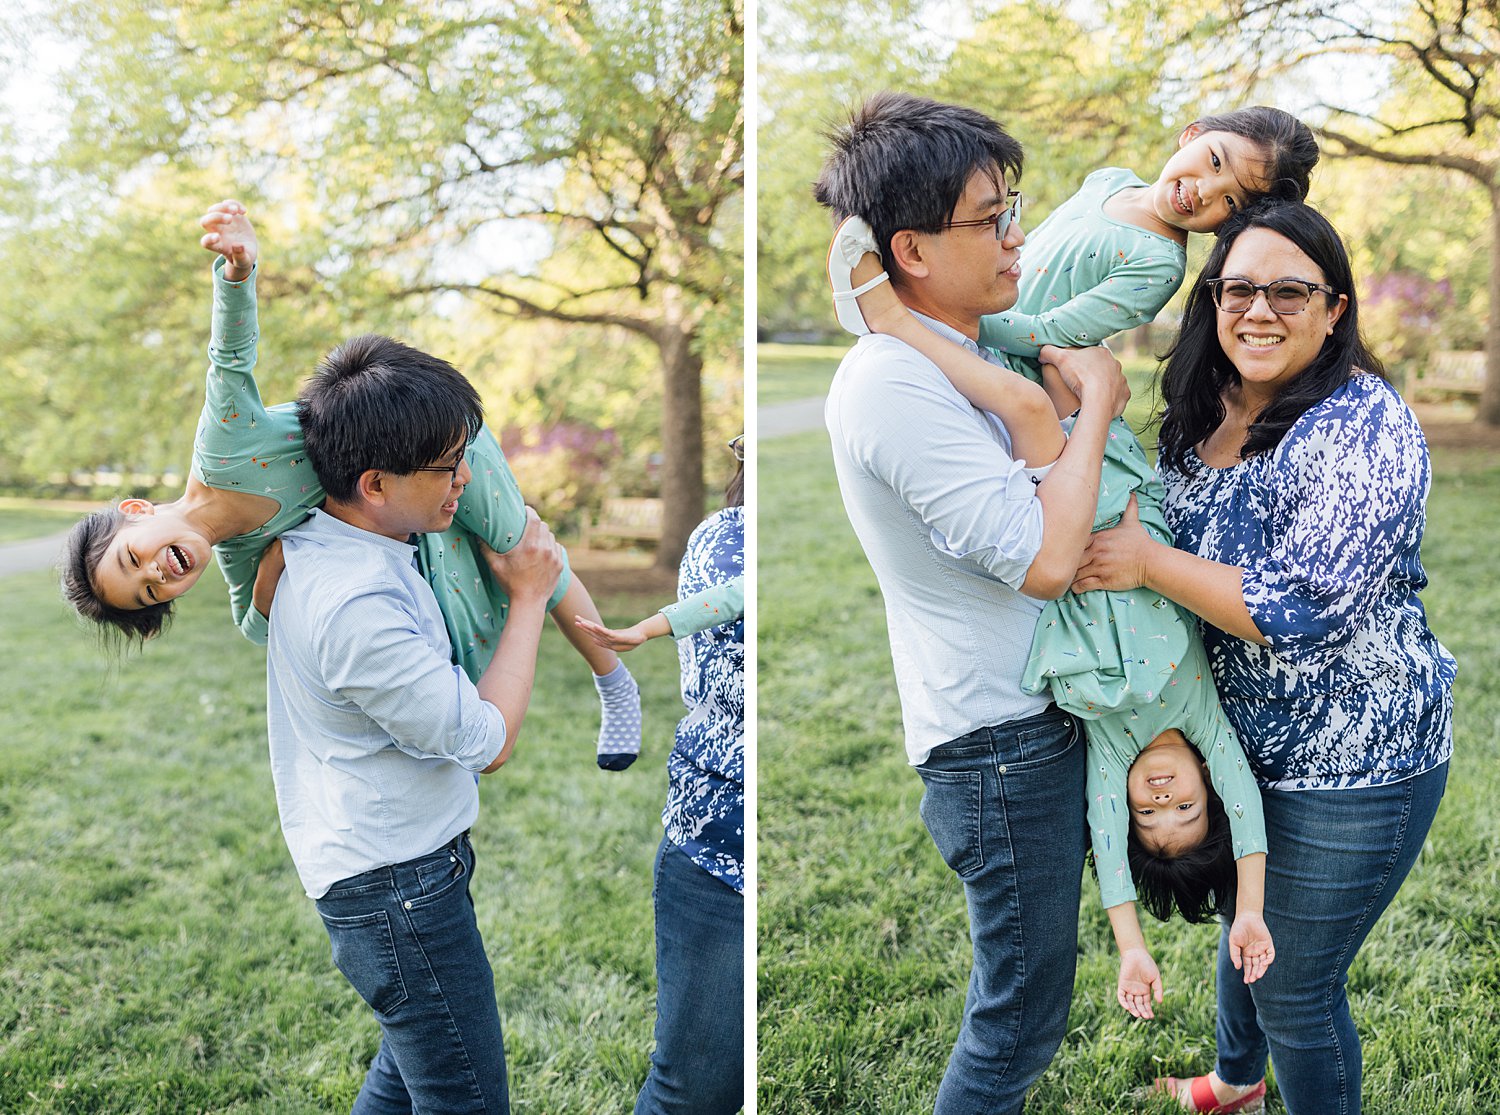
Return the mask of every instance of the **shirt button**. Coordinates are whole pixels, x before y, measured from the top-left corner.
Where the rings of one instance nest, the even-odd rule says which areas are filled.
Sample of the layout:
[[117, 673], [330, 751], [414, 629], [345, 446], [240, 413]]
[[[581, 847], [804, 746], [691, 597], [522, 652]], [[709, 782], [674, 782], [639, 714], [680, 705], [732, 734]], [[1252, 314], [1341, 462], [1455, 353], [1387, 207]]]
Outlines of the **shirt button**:
[[998, 773], [1002, 774], [1006, 773], [1007, 769], [1006, 765], [1001, 764], [998, 768]]
[[411, 901], [407, 901], [403, 904], [405, 909], [409, 910], [413, 907]]

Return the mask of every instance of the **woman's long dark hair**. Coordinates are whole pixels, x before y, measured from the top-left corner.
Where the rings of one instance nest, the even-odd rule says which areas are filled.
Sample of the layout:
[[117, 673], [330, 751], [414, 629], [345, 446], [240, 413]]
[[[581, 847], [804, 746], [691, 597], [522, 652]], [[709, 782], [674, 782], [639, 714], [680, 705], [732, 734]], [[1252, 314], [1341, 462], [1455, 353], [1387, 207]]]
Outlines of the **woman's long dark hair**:
[[[1336, 230], [1320, 213], [1305, 204], [1268, 201], [1249, 207], [1226, 222], [1187, 299], [1178, 336], [1164, 357], [1161, 384], [1163, 415], [1160, 436], [1160, 456], [1171, 468], [1187, 470], [1191, 450], [1217, 429], [1226, 417], [1221, 395], [1239, 380], [1238, 372], [1223, 351], [1217, 336], [1217, 309], [1205, 280], [1220, 277], [1229, 251], [1240, 234], [1261, 227], [1286, 237], [1321, 269], [1326, 283], [1348, 298], [1346, 307], [1313, 362], [1280, 390], [1274, 399], [1255, 417], [1240, 451], [1245, 458], [1273, 449], [1299, 417], [1361, 371], [1385, 377], [1384, 365], [1370, 352], [1359, 332], [1357, 299], [1349, 256]], [[1332, 305], [1337, 296], [1325, 296]]]

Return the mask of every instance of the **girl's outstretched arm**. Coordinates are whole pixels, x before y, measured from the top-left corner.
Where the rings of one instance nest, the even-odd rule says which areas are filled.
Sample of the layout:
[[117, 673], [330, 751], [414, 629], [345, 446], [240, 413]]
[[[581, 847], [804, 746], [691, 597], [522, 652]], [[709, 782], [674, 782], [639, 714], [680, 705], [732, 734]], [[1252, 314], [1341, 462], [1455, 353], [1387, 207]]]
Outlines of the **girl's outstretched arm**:
[[1274, 960], [1274, 944], [1263, 918], [1265, 867], [1266, 856], [1263, 852], [1240, 857], [1236, 862], [1237, 874], [1236, 909], [1228, 940], [1231, 960], [1237, 970], [1242, 970], [1245, 984], [1253, 983], [1262, 976]]
[[600, 647], [617, 652], [625, 652], [638, 647], [653, 638], [669, 636], [673, 633], [668, 618], [661, 611], [625, 629], [612, 629], [580, 617], [574, 621], [578, 628]]
[[714, 585], [667, 606], [628, 628], [611, 630], [600, 623], [580, 618], [574, 622], [600, 646], [621, 652], [636, 648], [652, 638], [668, 636], [679, 639], [738, 620], [744, 614], [744, 577], [740, 575]]
[[1117, 1002], [1134, 1017], [1148, 1020], [1153, 1019], [1152, 998], [1159, 1005], [1163, 1000], [1162, 982], [1159, 971], [1146, 946], [1133, 903], [1123, 903], [1106, 909], [1121, 959], [1117, 988]]

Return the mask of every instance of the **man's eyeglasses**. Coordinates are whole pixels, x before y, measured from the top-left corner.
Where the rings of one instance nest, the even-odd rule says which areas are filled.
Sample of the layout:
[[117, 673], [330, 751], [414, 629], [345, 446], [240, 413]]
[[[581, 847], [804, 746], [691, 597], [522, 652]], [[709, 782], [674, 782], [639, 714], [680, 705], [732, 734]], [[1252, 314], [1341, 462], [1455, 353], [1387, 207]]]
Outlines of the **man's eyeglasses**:
[[1205, 279], [1217, 308], [1230, 313], [1244, 313], [1253, 305], [1257, 293], [1264, 292], [1269, 307], [1275, 314], [1287, 316], [1304, 312], [1315, 290], [1332, 296], [1338, 294], [1331, 286], [1292, 278], [1285, 278], [1262, 284], [1252, 283], [1245, 279], [1229, 278]]
[[451, 465], [425, 466], [419, 466], [410, 470], [414, 472], [449, 473], [451, 483], [456, 481], [457, 472], [464, 462], [465, 458], [465, 451], [460, 451]]
[[1020, 219], [1023, 203], [1023, 196], [1020, 191], [1011, 190], [1005, 195], [1009, 205], [991, 216], [975, 220], [951, 221], [946, 224], [945, 228], [977, 227], [987, 225], [993, 225], [996, 240], [1003, 239], [1011, 223]]
[[744, 459], [744, 435], [740, 433], [726, 444], [733, 454], [736, 460], [742, 462]]

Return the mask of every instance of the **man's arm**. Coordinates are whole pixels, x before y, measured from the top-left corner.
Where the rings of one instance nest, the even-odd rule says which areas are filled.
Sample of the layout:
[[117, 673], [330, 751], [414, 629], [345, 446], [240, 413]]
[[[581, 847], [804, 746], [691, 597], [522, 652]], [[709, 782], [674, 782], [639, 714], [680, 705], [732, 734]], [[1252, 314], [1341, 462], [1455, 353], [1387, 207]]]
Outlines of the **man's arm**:
[[1080, 399], [1080, 409], [1064, 451], [1036, 489], [1043, 508], [1043, 542], [1020, 587], [1022, 594], [1041, 599], [1055, 599], [1067, 591], [1083, 558], [1097, 510], [1103, 456], [1110, 421], [1122, 413], [1130, 395], [1119, 364], [1107, 348], [1065, 349], [1048, 346], [1042, 350], [1043, 359], [1056, 367], [1064, 384]]
[[1105, 349], [1059, 356], [1091, 399], [1086, 412], [1101, 412], [1083, 425], [1083, 432], [1051, 469], [1062, 470], [1056, 483], [1046, 478], [1053, 494], [1088, 487], [1087, 507], [1073, 512], [1081, 525], [1069, 535], [1076, 551], [1057, 557], [1059, 526], [1048, 518], [1046, 503], [1063, 504], [1067, 499], [1037, 500], [1038, 488], [1009, 453], [985, 429], [972, 408], [924, 357], [892, 340], [864, 357], [880, 365], [854, 369], [856, 383], [841, 395], [830, 421], [860, 466], [889, 486], [927, 530], [935, 548], [973, 562], [998, 580], [1017, 589], [1039, 595], [1042, 569], [1037, 561], [1039, 535], [1042, 548], [1059, 567], [1047, 587], [1066, 589], [1092, 525], [1108, 420], [1123, 407], [1128, 392], [1116, 361]]
[[563, 567], [562, 550], [547, 527], [528, 506], [524, 533], [519, 543], [502, 555], [480, 542], [482, 555], [510, 600], [510, 609], [493, 658], [475, 685], [481, 697], [498, 709], [505, 723], [506, 737], [500, 753], [481, 773], [491, 773], [505, 763], [512, 753], [531, 698], [541, 631], [546, 617], [548, 602]]

